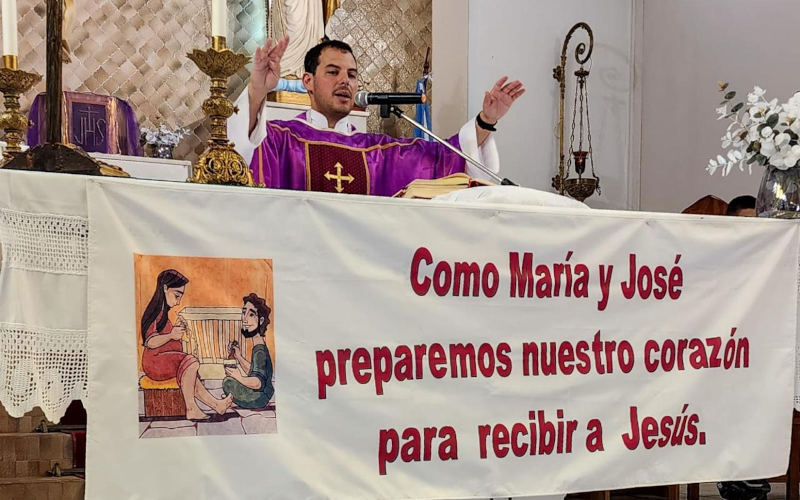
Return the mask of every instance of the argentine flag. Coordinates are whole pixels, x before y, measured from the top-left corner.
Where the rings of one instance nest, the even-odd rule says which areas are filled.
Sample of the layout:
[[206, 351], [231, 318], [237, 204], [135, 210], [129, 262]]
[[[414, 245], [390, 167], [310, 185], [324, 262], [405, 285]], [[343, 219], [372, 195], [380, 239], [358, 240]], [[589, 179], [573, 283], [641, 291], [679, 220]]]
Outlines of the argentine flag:
[[[431, 113], [429, 104], [427, 101], [416, 105], [416, 113], [415, 120], [430, 130], [431, 128]], [[425, 94], [425, 83], [427, 79], [425, 76], [417, 80], [415, 93], [421, 94]], [[414, 127], [414, 133], [413, 137], [431, 141], [432, 139], [429, 135]]]

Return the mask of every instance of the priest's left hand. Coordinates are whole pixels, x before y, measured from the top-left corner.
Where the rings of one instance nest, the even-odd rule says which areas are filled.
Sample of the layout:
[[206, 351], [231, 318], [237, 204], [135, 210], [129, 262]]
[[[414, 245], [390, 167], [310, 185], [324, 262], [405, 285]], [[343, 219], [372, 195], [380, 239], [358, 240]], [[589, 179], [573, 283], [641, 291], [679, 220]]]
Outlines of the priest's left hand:
[[508, 77], [504, 76], [494, 85], [492, 89], [486, 92], [483, 102], [482, 111], [482, 119], [487, 122], [493, 124], [497, 122], [508, 112], [515, 100], [525, 93], [524, 85], [518, 80], [508, 82]]

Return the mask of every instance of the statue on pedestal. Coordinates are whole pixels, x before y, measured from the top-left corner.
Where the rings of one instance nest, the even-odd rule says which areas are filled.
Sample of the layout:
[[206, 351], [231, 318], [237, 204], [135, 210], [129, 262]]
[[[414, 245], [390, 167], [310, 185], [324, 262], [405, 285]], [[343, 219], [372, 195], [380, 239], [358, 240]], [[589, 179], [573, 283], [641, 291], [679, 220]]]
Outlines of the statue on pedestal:
[[310, 102], [300, 81], [304, 71], [304, 58], [308, 50], [318, 44], [325, 36], [325, 28], [330, 18], [340, 5], [340, 0], [278, 0], [274, 2], [270, 1], [269, 14], [268, 39], [279, 40], [288, 34], [290, 42], [281, 61], [281, 81], [275, 93], [268, 99], [280, 102], [310, 105]]

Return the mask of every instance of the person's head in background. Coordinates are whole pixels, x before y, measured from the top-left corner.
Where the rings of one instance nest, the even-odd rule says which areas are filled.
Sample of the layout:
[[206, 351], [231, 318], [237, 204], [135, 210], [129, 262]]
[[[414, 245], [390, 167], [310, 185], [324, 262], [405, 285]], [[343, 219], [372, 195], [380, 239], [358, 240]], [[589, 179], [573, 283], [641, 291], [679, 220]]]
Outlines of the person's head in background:
[[726, 215], [733, 216], [738, 216], [755, 217], [756, 215], [755, 207], [756, 203], [756, 198], [749, 195], [743, 195], [734, 198], [730, 201], [727, 208]]

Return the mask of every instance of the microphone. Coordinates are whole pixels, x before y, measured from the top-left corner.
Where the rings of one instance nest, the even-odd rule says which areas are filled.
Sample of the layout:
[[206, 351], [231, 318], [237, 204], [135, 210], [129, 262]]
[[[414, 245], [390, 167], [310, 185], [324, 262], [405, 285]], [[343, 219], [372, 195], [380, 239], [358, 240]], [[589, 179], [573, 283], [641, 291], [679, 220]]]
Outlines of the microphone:
[[360, 107], [365, 107], [369, 105], [387, 105], [420, 104], [426, 102], [426, 95], [414, 93], [374, 93], [361, 90], [355, 93], [354, 100], [355, 104]]

